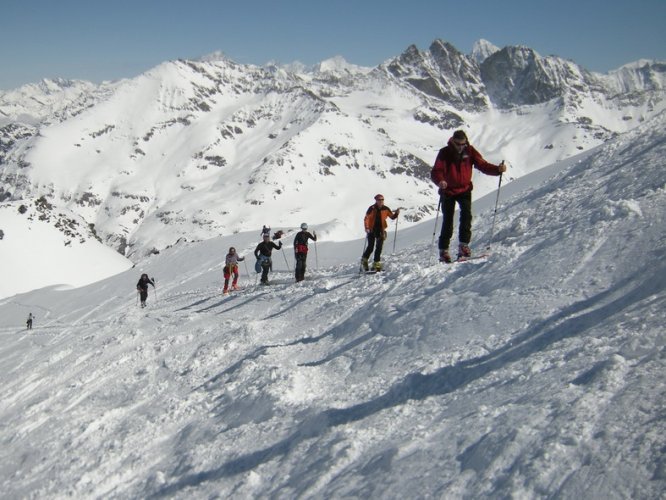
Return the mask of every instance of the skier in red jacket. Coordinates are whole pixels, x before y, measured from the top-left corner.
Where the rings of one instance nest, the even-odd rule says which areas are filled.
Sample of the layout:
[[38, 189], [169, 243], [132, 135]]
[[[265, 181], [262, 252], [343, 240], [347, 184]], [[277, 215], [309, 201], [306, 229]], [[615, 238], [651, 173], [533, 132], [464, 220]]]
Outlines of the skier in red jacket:
[[438, 186], [443, 216], [442, 228], [439, 239], [440, 261], [451, 262], [449, 246], [453, 233], [453, 225], [456, 202], [460, 209], [458, 258], [471, 257], [470, 243], [471, 239], [472, 207], [472, 166], [488, 175], [499, 175], [507, 170], [503, 162], [497, 165], [487, 162], [475, 148], [470, 145], [464, 130], [457, 130], [450, 139], [446, 147], [440, 149], [431, 173], [431, 179]]

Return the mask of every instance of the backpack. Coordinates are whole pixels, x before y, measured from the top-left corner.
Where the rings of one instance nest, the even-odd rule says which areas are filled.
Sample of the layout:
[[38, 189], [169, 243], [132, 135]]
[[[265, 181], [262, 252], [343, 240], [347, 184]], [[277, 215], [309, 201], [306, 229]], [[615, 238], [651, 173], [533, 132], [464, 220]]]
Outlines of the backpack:
[[269, 256], [259, 255], [255, 264], [255, 269], [256, 273], [261, 273], [263, 269], [264, 266], [272, 266], [272, 260]]
[[307, 254], [308, 252], [307, 237], [301, 233], [297, 233], [294, 242], [294, 248], [296, 253], [300, 253]]

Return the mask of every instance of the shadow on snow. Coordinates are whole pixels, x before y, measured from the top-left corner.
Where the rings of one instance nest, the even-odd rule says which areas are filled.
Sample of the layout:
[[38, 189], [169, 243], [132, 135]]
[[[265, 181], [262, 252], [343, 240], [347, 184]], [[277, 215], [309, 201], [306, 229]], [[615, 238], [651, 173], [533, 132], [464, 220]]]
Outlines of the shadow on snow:
[[332, 428], [364, 419], [384, 410], [404, 404], [409, 401], [421, 401], [427, 398], [451, 393], [501, 368], [539, 352], [564, 339], [580, 335], [636, 304], [663, 290], [660, 281], [653, 276], [664, 276], [666, 264], [647, 274], [650, 278], [643, 282], [633, 283], [629, 278], [613, 289], [602, 292], [591, 298], [577, 302], [533, 326], [502, 347], [486, 355], [463, 361], [428, 374], [416, 373], [409, 374], [379, 397], [347, 408], [332, 408], [309, 416], [299, 423], [296, 431], [271, 446], [243, 455], [228, 461], [217, 468], [183, 476], [173, 483], [152, 494], [153, 497], [171, 495], [185, 488], [250, 471], [274, 458], [286, 455], [303, 441], [322, 435]]

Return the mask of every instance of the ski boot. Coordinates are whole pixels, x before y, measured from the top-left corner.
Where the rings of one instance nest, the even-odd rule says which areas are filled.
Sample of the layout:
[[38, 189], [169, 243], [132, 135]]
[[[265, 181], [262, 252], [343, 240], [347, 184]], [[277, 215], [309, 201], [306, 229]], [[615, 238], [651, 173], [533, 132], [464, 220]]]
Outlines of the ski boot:
[[367, 272], [369, 271], [369, 267], [368, 258], [362, 258], [361, 261], [362, 267], [365, 272]]
[[460, 243], [458, 251], [458, 260], [464, 260], [471, 257], [472, 253], [470, 248], [468, 244], [464, 243]]
[[440, 256], [439, 258], [440, 262], [448, 263], [452, 263], [452, 259], [448, 249], [443, 249], [441, 250], [440, 251]]
[[373, 264], [373, 269], [375, 272], [379, 272], [382, 271], [382, 263], [378, 261], [375, 261]]

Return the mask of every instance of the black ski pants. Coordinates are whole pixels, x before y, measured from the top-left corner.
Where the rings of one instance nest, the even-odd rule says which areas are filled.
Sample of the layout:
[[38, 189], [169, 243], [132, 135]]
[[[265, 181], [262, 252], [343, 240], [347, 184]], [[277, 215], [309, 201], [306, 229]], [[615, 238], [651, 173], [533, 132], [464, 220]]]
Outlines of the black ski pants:
[[295, 277], [296, 281], [303, 281], [306, 269], [307, 253], [296, 253], [295, 256], [296, 261], [295, 268]]
[[381, 262], [381, 255], [383, 247], [384, 239], [384, 234], [382, 233], [378, 235], [373, 232], [367, 233], [367, 245], [366, 249], [363, 254], [363, 259], [368, 259], [374, 249], [374, 262]]
[[264, 284], [268, 284], [268, 276], [270, 269], [271, 271], [272, 263], [272, 259], [268, 258], [261, 261], [261, 266], [262, 272], [260, 282]]
[[460, 209], [459, 226], [459, 233], [458, 238], [460, 243], [464, 243], [469, 244], [472, 236], [471, 228], [472, 222], [472, 193], [469, 191], [458, 195], [452, 196], [441, 195], [441, 205], [443, 218], [441, 231], [439, 239], [439, 250], [448, 249], [453, 233], [455, 207], [457, 203]]

